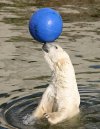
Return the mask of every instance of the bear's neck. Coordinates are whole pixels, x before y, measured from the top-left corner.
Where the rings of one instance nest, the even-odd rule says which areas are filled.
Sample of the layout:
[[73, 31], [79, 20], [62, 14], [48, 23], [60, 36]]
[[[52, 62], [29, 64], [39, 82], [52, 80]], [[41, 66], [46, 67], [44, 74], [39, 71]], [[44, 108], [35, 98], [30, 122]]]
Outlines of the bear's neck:
[[67, 67], [61, 70], [58, 70], [54, 71], [52, 76], [53, 78], [52, 83], [53, 83], [55, 87], [60, 87], [64, 88], [65, 87], [66, 88], [71, 87], [69, 88], [73, 87], [71, 88], [76, 87], [77, 87], [76, 78], [75, 79], [75, 74], [73, 66], [69, 67], [71, 68], [67, 68]]

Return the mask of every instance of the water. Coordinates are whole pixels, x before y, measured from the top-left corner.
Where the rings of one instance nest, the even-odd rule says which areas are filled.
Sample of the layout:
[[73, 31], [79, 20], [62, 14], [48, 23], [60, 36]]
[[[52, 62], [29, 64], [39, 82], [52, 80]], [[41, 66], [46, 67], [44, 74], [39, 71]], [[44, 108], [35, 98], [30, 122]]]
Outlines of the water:
[[[0, 0], [0, 113], [0, 129], [6, 128], [10, 129], [15, 127], [21, 129], [82, 129], [100, 129], [100, 1], [98, 0], [51, 0], [48, 1], [44, 0]], [[42, 93], [48, 85], [50, 81], [51, 74], [49, 69], [47, 65], [44, 60], [41, 49], [41, 45], [34, 41], [30, 35], [28, 29], [28, 22], [32, 12], [41, 7], [51, 7], [58, 10], [61, 14], [63, 18], [64, 24], [63, 33], [56, 42], [62, 46], [69, 54], [73, 63], [75, 68], [77, 81], [81, 97], [80, 114], [76, 117], [70, 120], [55, 126], [51, 126], [47, 124], [48, 123], [43, 121], [34, 126], [24, 126], [22, 123], [22, 118], [25, 114], [30, 113], [37, 105], [41, 97]]]

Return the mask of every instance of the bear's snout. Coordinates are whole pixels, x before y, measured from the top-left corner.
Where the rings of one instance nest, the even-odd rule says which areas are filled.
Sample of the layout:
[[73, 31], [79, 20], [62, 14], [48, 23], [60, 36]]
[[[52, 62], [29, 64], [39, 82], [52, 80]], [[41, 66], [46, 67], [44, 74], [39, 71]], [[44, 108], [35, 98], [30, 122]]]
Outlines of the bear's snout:
[[45, 43], [44, 42], [42, 49], [46, 52], [48, 53], [49, 52], [49, 48], [47, 44]]

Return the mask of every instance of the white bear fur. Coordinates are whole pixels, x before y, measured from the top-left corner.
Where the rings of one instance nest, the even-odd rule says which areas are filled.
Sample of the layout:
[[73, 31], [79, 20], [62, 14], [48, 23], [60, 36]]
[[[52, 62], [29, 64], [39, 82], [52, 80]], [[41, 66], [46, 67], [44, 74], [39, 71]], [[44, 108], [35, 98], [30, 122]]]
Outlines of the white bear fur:
[[44, 117], [47, 119], [50, 124], [56, 124], [63, 121], [63, 120], [72, 118], [74, 116], [79, 113], [80, 97], [77, 86], [74, 69], [68, 54], [59, 46], [55, 44], [51, 44], [49, 43], [45, 45], [48, 50], [48, 52], [45, 52], [43, 49], [44, 55], [44, 56], [52, 71], [52, 79], [51, 83], [47, 88], [45, 91], [39, 104], [35, 111], [33, 112], [31, 116], [26, 117], [24, 120], [24, 124], [33, 124], [36, 119], [40, 119]]

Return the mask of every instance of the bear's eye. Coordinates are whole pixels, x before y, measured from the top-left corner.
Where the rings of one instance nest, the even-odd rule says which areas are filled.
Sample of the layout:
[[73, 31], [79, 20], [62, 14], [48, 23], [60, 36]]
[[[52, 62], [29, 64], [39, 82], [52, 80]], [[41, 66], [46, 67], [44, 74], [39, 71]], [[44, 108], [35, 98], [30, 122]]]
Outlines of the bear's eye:
[[57, 48], [59, 47], [55, 46], [56, 49], [59, 49]]

